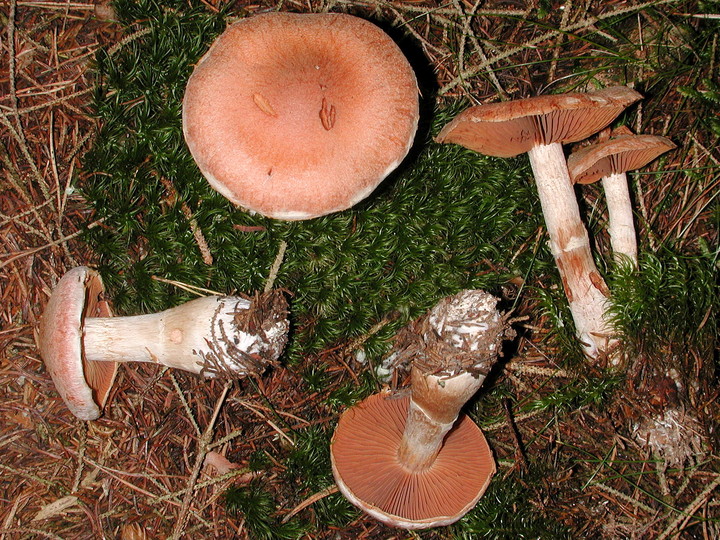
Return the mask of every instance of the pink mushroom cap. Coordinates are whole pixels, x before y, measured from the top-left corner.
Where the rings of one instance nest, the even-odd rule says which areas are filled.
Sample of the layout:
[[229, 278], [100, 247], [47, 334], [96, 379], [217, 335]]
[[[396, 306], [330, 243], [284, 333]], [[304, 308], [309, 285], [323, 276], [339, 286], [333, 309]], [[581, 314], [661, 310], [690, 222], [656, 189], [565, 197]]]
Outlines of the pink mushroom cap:
[[40, 353], [58, 392], [72, 413], [81, 420], [93, 420], [99, 417], [117, 373], [117, 362], [85, 362], [82, 341], [84, 317], [111, 317], [112, 313], [107, 302], [103, 300], [104, 286], [98, 273], [84, 265], [70, 270], [59, 280], [51, 295], [40, 322], [38, 340]]
[[377, 25], [346, 14], [314, 14], [268, 13], [246, 18], [228, 27], [197, 64], [187, 84], [183, 105], [183, 129], [190, 152], [210, 185], [236, 205], [269, 217], [287, 220], [309, 219], [349, 208], [369, 195], [407, 155], [415, 135], [419, 116], [418, 89], [414, 72], [398, 46]]

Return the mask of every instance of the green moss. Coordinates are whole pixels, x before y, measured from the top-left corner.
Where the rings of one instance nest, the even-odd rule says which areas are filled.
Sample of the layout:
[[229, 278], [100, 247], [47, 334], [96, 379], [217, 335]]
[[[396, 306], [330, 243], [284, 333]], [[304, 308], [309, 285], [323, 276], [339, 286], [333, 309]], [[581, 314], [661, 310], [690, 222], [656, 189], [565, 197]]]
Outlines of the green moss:
[[[320, 349], [331, 343], [361, 335], [391, 311], [402, 315], [365, 344], [371, 351], [409, 319], [429, 308], [441, 297], [471, 287], [495, 290], [510, 277], [524, 273], [533, 259], [526, 242], [543, 223], [526, 161], [486, 158], [456, 146], [435, 144], [430, 138], [460, 107], [435, 113], [430, 130], [420, 134], [408, 160], [367, 199], [351, 210], [304, 222], [283, 222], [245, 213], [214, 192], [200, 174], [184, 144], [181, 127], [181, 98], [193, 64], [224, 26], [224, 14], [209, 14], [202, 10], [121, 2], [120, 11], [127, 23], [137, 20], [128, 33], [149, 27], [150, 31], [130, 41], [113, 56], [100, 52], [97, 65], [98, 83], [94, 102], [102, 128], [83, 166], [89, 173], [80, 186], [103, 226], [90, 230], [85, 238], [99, 258], [99, 268], [119, 313], [136, 313], [160, 310], [190, 298], [185, 292], [151, 278], [158, 276], [228, 293], [238, 291], [247, 293], [262, 288], [282, 239], [289, 245], [276, 284], [291, 291], [294, 328], [289, 357]], [[214, 264], [205, 264], [182, 205], [190, 209], [214, 256]], [[542, 271], [551, 260], [544, 251], [541, 263], [535, 262], [535, 271]], [[248, 226], [262, 228], [252, 233], [240, 230]], [[161, 180], [172, 182], [171, 192]]]

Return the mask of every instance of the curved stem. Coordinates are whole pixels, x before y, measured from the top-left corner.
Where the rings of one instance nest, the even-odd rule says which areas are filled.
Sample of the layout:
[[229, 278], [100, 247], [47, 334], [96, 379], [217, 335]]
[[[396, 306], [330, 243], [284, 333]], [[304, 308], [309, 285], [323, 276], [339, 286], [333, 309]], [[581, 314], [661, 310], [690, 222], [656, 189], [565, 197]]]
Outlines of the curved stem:
[[464, 404], [477, 391], [484, 381], [484, 376], [475, 377], [466, 372], [454, 377], [446, 378], [421, 373], [417, 368], [413, 367], [411, 375], [412, 381], [412, 395], [403, 437], [398, 452], [398, 459], [405, 468], [414, 472], [419, 472], [431, 466], [441, 448], [445, 436], [454, 424]]
[[550, 247], [559, 271], [579, 338], [587, 355], [592, 358], [596, 358], [609, 349], [611, 332], [606, 313], [609, 291], [593, 260], [587, 230], [582, 222], [576, 197], [561, 144], [554, 143], [546, 145], [538, 145], [528, 152], [538, 191], [550, 242]]

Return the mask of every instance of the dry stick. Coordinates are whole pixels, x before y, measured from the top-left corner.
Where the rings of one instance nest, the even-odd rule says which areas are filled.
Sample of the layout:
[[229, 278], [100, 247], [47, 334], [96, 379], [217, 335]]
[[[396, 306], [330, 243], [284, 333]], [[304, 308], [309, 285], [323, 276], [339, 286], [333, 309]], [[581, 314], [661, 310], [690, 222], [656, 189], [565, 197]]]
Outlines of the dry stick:
[[159, 496], [150, 501], [151, 504], [155, 504], [163, 502], [167, 500], [176, 498], [182, 495], [186, 495], [190, 491], [194, 491], [220, 483], [229, 480], [231, 480], [239, 476], [249, 475], [256, 476], [258, 473], [251, 471], [247, 468], [238, 468], [224, 474], [205, 481], [196, 483], [194, 487], [186, 487], [180, 490], [166, 493], [165, 495]]
[[[416, 18], [426, 15], [431, 15], [435, 14], [451, 16], [457, 15], [457, 10], [450, 8], [421, 6], [408, 2], [398, 2], [394, 3], [385, 1], [371, 0], [366, 0], [363, 4], [375, 6], [380, 9], [385, 8], [389, 8], [416, 14]], [[494, 16], [517, 17], [525, 16], [528, 13], [524, 10], [483, 9], [476, 12], [476, 15], [485, 17]], [[339, 0], [337, 4], [349, 4], [356, 7], [360, 2], [352, 0]]]
[[[537, 410], [529, 412], [514, 416], [514, 422], [516, 423], [531, 418], [540, 414], [545, 411]], [[496, 430], [502, 428], [506, 427], [510, 427], [505, 419], [494, 423], [487, 426], [483, 426], [483, 431], [488, 432]]]
[[[207, 242], [188, 204], [184, 200], [181, 203], [181, 210], [190, 224], [191, 230], [201, 253], [204, 263], [208, 265], [213, 265], [213, 256], [210, 250]], [[175, 200], [180, 197], [170, 180], [158, 174], [157, 177], [169, 193], [171, 198]]]
[[7, 33], [8, 37], [9, 65], [10, 100], [13, 111], [17, 111], [16, 71], [15, 36], [15, 23], [16, 9], [17, 5], [15, 0], [11, 0], [9, 10]]
[[221, 394], [217, 401], [211, 418], [205, 431], [198, 442], [198, 447], [196, 459], [192, 472], [187, 485], [188, 490], [183, 499], [181, 510], [170, 538], [176, 540], [180, 538], [186, 526], [189, 515], [190, 504], [195, 490], [197, 480], [199, 476], [209, 445], [212, 440], [215, 424], [221, 408], [233, 381], [227, 381], [224, 386]]
[[520, 437], [519, 431], [513, 418], [509, 399], [503, 400], [505, 418], [507, 423], [510, 428], [510, 431], [516, 446], [516, 461], [518, 457], [523, 471], [527, 471], [529, 466], [525, 453], [525, 449]]
[[709, 484], [679, 515], [675, 520], [674, 519], [657, 539], [658, 540], [664, 540], [677, 529], [677, 534], [679, 534], [700, 506], [705, 503], [711, 492], [717, 488], [720, 484], [720, 475], [717, 475], [714, 481]]
[[657, 512], [654, 509], [643, 503], [613, 488], [602, 483], [596, 483], [595, 486], [621, 499], [635, 507], [640, 509], [644, 511], [649, 514], [653, 514]]
[[334, 484], [314, 494], [303, 501], [284, 516], [281, 522], [286, 523], [296, 514], [312, 504], [330, 495], [337, 493], [339, 488]]
[[603, 20], [627, 13], [636, 12], [648, 7], [672, 3], [677, 0], [653, 0], [630, 6], [587, 18], [580, 21], [561, 30], [552, 30], [535, 38], [520, 46], [514, 47], [496, 55], [483, 62], [470, 68], [445, 85], [439, 90], [438, 95], [444, 95], [461, 83], [464, 80], [475, 76], [482, 70], [500, 61], [526, 49], [534, 47], [543, 42], [554, 37], [562, 32], [572, 32], [589, 27]]
[[528, 365], [516, 362], [510, 362], [505, 366], [506, 370], [533, 375], [538, 375], [553, 378], [567, 378], [571, 377], [571, 374], [565, 370], [558, 368], [551, 368]]
[[6, 215], [0, 212], [0, 217], [3, 221], [0, 221], [0, 227], [1, 227], [9, 223], [14, 223], [20, 226], [26, 227], [32, 232], [39, 235], [39, 232], [33, 227], [28, 224], [21, 221], [21, 218], [33, 213], [37, 210], [42, 208], [51, 202], [49, 200], [34, 206], [31, 209], [20, 212], [13, 215]]
[[0, 529], [0, 534], [16, 534], [18, 533], [31, 534], [35, 536], [40, 536], [48, 538], [55, 540], [63, 540], [63, 538], [54, 534], [38, 529], [31, 528], [27, 527], [16, 527], [14, 528], [6, 528]]
[[82, 90], [70, 94], [64, 95], [50, 101], [44, 101], [35, 105], [18, 109], [14, 111], [5, 106], [0, 106], [0, 109], [3, 109], [13, 113], [19, 117], [35, 111], [54, 106], [92, 92], [94, 88], [90, 88]]
[[[84, 230], [80, 230], [67, 236], [64, 236], [60, 239], [52, 241], [42, 246], [36, 248], [32, 248], [16, 254], [0, 263], [0, 269], [1, 269], [18, 259], [44, 250], [72, 239], [84, 233]], [[91, 229], [97, 226], [106, 219], [102, 218], [88, 225], [87, 230]]]
[[178, 383], [174, 373], [170, 370], [169, 375], [171, 380], [179, 397], [188, 417], [193, 425], [198, 436], [203, 435], [198, 425], [190, 407], [186, 400], [183, 392]]
[[126, 45], [145, 35], [149, 34], [152, 30], [152, 28], [148, 27], [140, 30], [124, 38], [107, 50], [108, 56], [112, 57], [118, 52]]
[[[12, 161], [5, 145], [0, 139], [0, 159], [5, 166], [8, 179], [11, 185], [30, 208], [30, 212], [34, 215], [42, 230], [42, 235], [38, 230], [38, 234], [44, 236], [47, 241], [52, 241], [52, 236], [44, 221], [40, 216], [37, 210], [41, 205], [35, 205], [29, 194], [23, 185], [23, 181], [19, 170]], [[51, 199], [46, 199], [42, 205], [51, 204]]]
[[550, 68], [548, 71], [546, 86], [550, 86], [555, 79], [555, 75], [557, 68], [558, 60], [561, 48], [561, 45], [566, 35], [564, 31], [568, 23], [569, 16], [572, 9], [572, 0], [567, 0], [563, 10], [560, 26], [561, 31], [558, 37], [556, 44], [554, 48], [552, 60], [550, 64]]
[[[487, 56], [475, 34], [471, 28], [472, 21], [476, 14], [481, 0], [476, 0], [467, 16], [465, 24], [462, 33], [464, 46], [465, 37], [469, 36], [472, 43], [473, 47], [483, 62], [487, 62]], [[501, 84], [493, 69], [488, 65], [486, 68], [487, 75], [499, 94], [502, 101], [510, 99], [508, 95]], [[460, 6], [457, 0], [452, 1], [457, 5], [460, 12], [462, 11]], [[463, 72], [463, 65], [459, 65], [459, 71]]]
[[87, 442], [88, 433], [87, 422], [79, 421], [80, 439], [80, 444], [78, 450], [78, 462], [74, 481], [71, 489], [71, 493], [76, 493], [80, 485], [81, 477], [84, 467], [84, 460]]
[[[57, 214], [57, 232], [61, 240], [65, 239], [63, 232], [64, 197], [67, 190], [67, 184], [65, 189], [61, 189], [59, 173], [58, 172], [55, 148], [54, 125], [54, 111], [50, 110], [48, 130], [49, 132], [49, 142], [50, 164], [56, 186], [57, 205], [55, 209]], [[66, 256], [73, 267], [77, 266], [77, 262], [70, 251], [66, 241], [63, 241], [61, 244]]]
[[218, 296], [223, 296], [223, 293], [208, 289], [184, 283], [179, 281], [162, 278], [153, 274], [150, 279], [169, 284], [196, 295], [201, 297], [206, 295], [206, 294]]
[[287, 247], [287, 243], [283, 240], [279, 244], [278, 252], [276, 256], [272, 266], [264, 288], [265, 293], [269, 292], [273, 287], [280, 267], [283, 261], [285, 253]]
[[[8, 119], [8, 115], [0, 111], [0, 121], [7, 127], [11, 134], [18, 144], [22, 153], [32, 172], [46, 200], [50, 200], [51, 196], [46, 182], [43, 176], [40, 172], [30, 152], [21, 125], [19, 132]], [[13, 111], [13, 115], [18, 123], [19, 125], [19, 119], [15, 111]]]

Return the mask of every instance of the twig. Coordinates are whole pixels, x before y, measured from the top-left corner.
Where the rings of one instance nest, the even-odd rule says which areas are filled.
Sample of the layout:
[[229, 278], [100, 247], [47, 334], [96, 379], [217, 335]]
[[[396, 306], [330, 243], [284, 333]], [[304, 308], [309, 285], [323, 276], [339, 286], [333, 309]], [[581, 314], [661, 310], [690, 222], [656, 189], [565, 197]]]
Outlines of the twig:
[[163, 278], [152, 274], [151, 279], [157, 281], [175, 286], [190, 293], [195, 294], [199, 296], [203, 296], [206, 294], [218, 296], [223, 296], [223, 293], [213, 290], [200, 287], [174, 280]]
[[456, 78], [449, 82], [439, 89], [438, 95], [443, 96], [467, 79], [475, 76], [481, 71], [519, 52], [536, 46], [543, 42], [553, 38], [562, 33], [568, 33], [587, 28], [603, 20], [628, 13], [640, 11], [648, 7], [672, 3], [677, 0], [652, 0], [639, 4], [635, 4], [619, 9], [601, 14], [597, 16], [591, 16], [580, 21], [563, 29], [552, 30], [545, 33], [530, 40], [522, 45], [508, 49], [470, 68], [459, 74]]
[[78, 463], [72, 488], [71, 493], [77, 492], [81, 481], [81, 477], [84, 467], [84, 460], [88, 433], [87, 422], [79, 422], [80, 438], [80, 442], [78, 450]]
[[233, 479], [239, 476], [243, 476], [247, 475], [254, 476], [258, 475], [259, 473], [251, 471], [247, 468], [238, 468], [221, 475], [202, 482], [196, 483], [194, 487], [186, 487], [180, 490], [168, 493], [164, 495], [155, 498], [150, 502], [154, 504], [178, 497], [178, 496], [187, 494], [189, 490], [194, 491], [220, 483], [229, 480]]
[[[50, 242], [42, 246], [23, 251], [14, 255], [8, 259], [0, 263], [0, 269], [1, 269], [18, 259], [42, 251], [46, 249], [66, 242], [84, 233], [86, 230], [80, 230], [71, 234]], [[94, 228], [106, 219], [102, 218], [88, 225], [87, 230]]]
[[701, 505], [706, 502], [706, 500], [710, 493], [720, 485], [720, 475], [717, 475], [714, 481], [709, 484], [667, 527], [656, 540], [663, 540], [675, 532], [676, 528], [678, 534], [680, 533], [690, 519]]
[[516, 446], [516, 459], [518, 459], [521, 464], [521, 469], [527, 471], [529, 466], [527, 458], [526, 458], [524, 446], [521, 440], [519, 432], [513, 418], [509, 399], [505, 399], [503, 402], [506, 421], [509, 427]]
[[[181, 210], [189, 223], [192, 232], [201, 254], [204, 263], [208, 265], [212, 265], [214, 260], [208, 244], [189, 206], [185, 201], [181, 201]], [[177, 191], [170, 180], [160, 175], [156, 175], [168, 192], [173, 201], [179, 200], [179, 195]]]
[[621, 499], [635, 507], [640, 509], [650, 514], [654, 514], [655, 510], [647, 505], [613, 488], [602, 483], [596, 483], [595, 486], [611, 494], [616, 497]]
[[199, 437], [202, 433], [198, 425], [190, 407], [186, 400], [183, 392], [174, 374], [170, 370], [169, 375], [171, 380], [179, 397], [188, 417], [196, 432]]
[[[487, 432], [492, 431], [508, 426], [507, 420], [505, 419], [483, 427], [483, 431]], [[514, 417], [514, 422], [522, 421], [533, 417], [539, 414], [544, 411], [538, 409], [530, 412], [521, 414]]]
[[265, 293], [269, 292], [274, 286], [275, 281], [281, 265], [282, 264], [287, 246], [287, 243], [283, 240], [281, 240], [278, 251], [272, 266], [264, 288]]
[[215, 424], [228, 392], [232, 384], [232, 381], [227, 381], [224, 386], [221, 394], [217, 401], [211, 418], [204, 432], [198, 442], [198, 448], [195, 463], [187, 485], [187, 491], [183, 499], [181, 510], [170, 538], [176, 540], [180, 538], [186, 526], [189, 513], [190, 504], [195, 490], [197, 481], [207, 452], [213, 436]]
[[337, 493], [339, 488], [334, 484], [316, 493], [303, 501], [284, 516], [281, 522], [286, 523], [296, 514], [312, 504], [330, 495]]
[[505, 367], [510, 371], [548, 377], [568, 378], [572, 376], [565, 370], [558, 368], [550, 368], [527, 365], [516, 362], [510, 362]]

